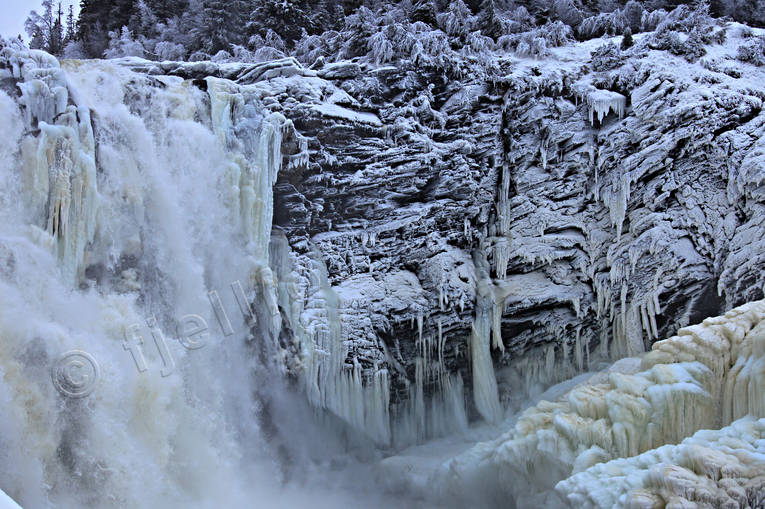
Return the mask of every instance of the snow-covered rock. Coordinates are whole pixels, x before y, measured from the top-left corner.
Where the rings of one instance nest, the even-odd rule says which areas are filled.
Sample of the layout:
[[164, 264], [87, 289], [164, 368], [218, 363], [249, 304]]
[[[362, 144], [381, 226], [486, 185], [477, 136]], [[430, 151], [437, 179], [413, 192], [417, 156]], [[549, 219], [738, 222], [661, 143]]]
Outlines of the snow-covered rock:
[[[385, 366], [391, 377], [392, 405], [406, 404], [417, 381], [417, 360], [424, 344], [441, 345], [444, 364], [424, 378], [425, 396], [438, 393], [437, 374], [442, 370], [463, 378], [471, 418], [496, 414], [484, 396], [475, 399], [470, 337], [481, 315], [491, 322], [481, 341], [489, 341], [498, 394], [503, 409], [514, 409], [528, 394], [606, 362], [645, 351], [655, 341], [685, 325], [762, 296], [761, 218], [763, 161], [759, 154], [763, 133], [761, 68], [738, 63], [736, 77], [708, 69], [733, 65], [739, 43], [737, 24], [729, 25], [727, 43], [709, 46], [706, 60], [694, 63], [642, 44], [622, 53], [620, 67], [597, 72], [586, 66], [599, 41], [552, 49], [550, 58], [540, 61], [504, 56], [496, 64], [508, 74], [495, 82], [452, 81], [408, 68], [359, 68], [333, 77], [331, 85], [313, 78], [296, 77], [268, 82], [281, 109], [307, 141], [308, 163], [295, 172], [282, 172], [276, 186], [276, 222], [298, 254], [312, 246], [326, 263], [329, 284], [338, 289], [367, 283], [368, 289], [341, 304], [343, 334], [348, 346], [347, 366], [358, 356], [364, 366]], [[415, 275], [422, 291], [405, 306], [399, 298], [393, 306], [379, 306], [386, 277], [402, 271]], [[335, 87], [352, 97], [332, 114], [325, 105]], [[477, 260], [486, 260], [489, 268], [481, 275]], [[382, 126], [363, 120], [362, 113], [380, 121]], [[479, 299], [489, 311], [478, 313]], [[478, 282], [487, 289], [480, 298]]]
[[[486, 83], [480, 75], [458, 78], [424, 73], [418, 68], [338, 62], [307, 70], [289, 58], [264, 64], [158, 63], [128, 59], [116, 63], [155, 76], [175, 74], [206, 90], [215, 75], [246, 100], [292, 120], [296, 134], [284, 134], [284, 163], [274, 188], [274, 225], [285, 234], [290, 253], [285, 271], [294, 273], [298, 314], [283, 313], [298, 352], [315, 340], [299, 330], [332, 330], [340, 344], [332, 369], [350, 373], [359, 369], [362, 387], [384, 371], [390, 387], [391, 422], [374, 425], [402, 443], [421, 439], [438, 426], [431, 422], [429, 398], [440, 402], [443, 374], [461, 379], [468, 417], [498, 420], [536, 391], [607, 362], [645, 351], [658, 338], [673, 334], [677, 328], [762, 296], [764, 262], [761, 219], [763, 162], [762, 69], [734, 60], [741, 43], [739, 25], [729, 23], [726, 43], [709, 45], [705, 59], [695, 62], [650, 47], [645, 36], [630, 50], [619, 52], [618, 67], [598, 71], [590, 66], [591, 55], [606, 39], [555, 48], [544, 61], [497, 54], [497, 68], [505, 74]], [[317, 264], [326, 270], [326, 284], [338, 309], [314, 308], [310, 296], [326, 294], [315, 285]], [[291, 363], [298, 378], [306, 362]], [[337, 316], [338, 323], [327, 327], [328, 316]]]

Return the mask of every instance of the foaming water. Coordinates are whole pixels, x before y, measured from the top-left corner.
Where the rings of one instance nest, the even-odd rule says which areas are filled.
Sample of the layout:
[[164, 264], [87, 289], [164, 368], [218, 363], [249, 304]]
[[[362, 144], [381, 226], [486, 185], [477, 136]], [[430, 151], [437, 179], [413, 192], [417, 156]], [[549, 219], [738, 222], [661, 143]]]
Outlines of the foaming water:
[[[338, 473], [349, 466], [330, 464], [342, 441], [302, 416], [311, 412], [286, 392], [273, 369], [258, 362], [256, 352], [278, 335], [277, 284], [268, 264], [273, 203], [272, 189], [281, 161], [281, 135], [290, 123], [280, 115], [263, 112], [232, 83], [209, 78], [204, 88], [174, 77], [149, 78], [108, 62], [68, 62], [62, 66], [43, 53], [5, 47], [0, 55], [10, 63], [0, 92], [0, 180], [0, 410], [0, 488], [25, 507], [165, 507], [182, 506], [334, 507], [340, 504], [374, 506], [380, 494], [347, 491]], [[98, 365], [98, 377], [79, 361], [50, 374], [61, 354], [83, 350]], [[75, 390], [85, 383], [92, 384], [88, 397], [69, 397], [56, 389], [56, 374], [70, 377]], [[199, 319], [210, 327], [179, 342]], [[246, 302], [252, 302], [260, 327], [251, 328]], [[281, 403], [265, 410], [259, 393]], [[357, 468], [353, 485], [371, 485]], [[287, 454], [279, 454], [276, 441], [290, 440]], [[269, 324], [270, 334], [251, 333]]]

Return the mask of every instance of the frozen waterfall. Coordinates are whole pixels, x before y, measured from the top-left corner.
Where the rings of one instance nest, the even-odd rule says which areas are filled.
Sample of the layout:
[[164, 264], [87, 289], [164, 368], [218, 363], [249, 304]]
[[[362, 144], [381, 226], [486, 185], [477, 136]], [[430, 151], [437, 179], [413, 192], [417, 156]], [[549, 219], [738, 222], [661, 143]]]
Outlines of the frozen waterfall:
[[5, 140], [0, 146], [0, 328], [4, 348], [0, 349], [0, 437], [2, 490], [26, 507], [215, 505], [247, 506], [251, 498], [289, 500], [300, 506], [301, 492], [285, 487], [271, 444], [260, 428], [264, 410], [250, 387], [266, 393], [269, 377], [255, 374], [270, 367], [258, 365], [256, 351], [279, 336], [278, 285], [269, 263], [274, 183], [282, 161], [281, 136], [292, 125], [283, 116], [261, 109], [250, 90], [210, 77], [204, 87], [175, 77], [150, 77], [104, 61], [73, 61], [62, 64], [45, 53], [5, 47], [0, 56], [11, 64], [0, 75], [5, 84], [0, 89], [0, 121]]

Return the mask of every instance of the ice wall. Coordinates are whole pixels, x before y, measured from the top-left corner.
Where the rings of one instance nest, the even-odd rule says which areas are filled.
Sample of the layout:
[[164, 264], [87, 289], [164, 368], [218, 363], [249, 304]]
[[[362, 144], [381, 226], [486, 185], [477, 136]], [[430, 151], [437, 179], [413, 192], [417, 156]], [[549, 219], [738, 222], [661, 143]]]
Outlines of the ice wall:
[[[705, 320], [702, 324], [680, 329], [675, 337], [655, 343], [652, 351], [640, 357], [622, 359], [605, 372], [598, 373], [556, 401], [544, 401], [524, 412], [511, 431], [495, 441], [482, 443], [448, 463], [440, 475], [446, 492], [456, 496], [466, 483], [486, 483], [498, 499], [511, 498], [521, 505], [539, 503], [539, 495], [550, 491], [559, 481], [599, 463], [616, 458], [630, 458], [666, 444], [676, 444], [702, 429], [717, 429], [745, 417], [762, 417], [765, 413], [762, 385], [765, 381], [765, 301], [757, 301], [735, 309], [722, 316]], [[609, 466], [599, 466], [590, 474], [583, 474], [558, 485], [558, 492], [565, 495], [570, 488], [580, 494], [570, 499], [574, 507], [583, 500], [581, 493], [593, 491], [584, 481], [594, 476], [606, 487], [605, 474], [617, 476]], [[649, 460], [633, 458], [624, 462], [638, 469]], [[762, 465], [754, 452], [751, 460]], [[655, 458], [659, 451], [645, 458]]]
[[592, 508], [637, 507], [760, 507], [765, 501], [765, 419], [745, 417], [719, 430], [701, 430], [677, 445], [666, 445], [630, 458], [618, 459], [596, 465], [559, 483], [555, 489], [571, 507]]

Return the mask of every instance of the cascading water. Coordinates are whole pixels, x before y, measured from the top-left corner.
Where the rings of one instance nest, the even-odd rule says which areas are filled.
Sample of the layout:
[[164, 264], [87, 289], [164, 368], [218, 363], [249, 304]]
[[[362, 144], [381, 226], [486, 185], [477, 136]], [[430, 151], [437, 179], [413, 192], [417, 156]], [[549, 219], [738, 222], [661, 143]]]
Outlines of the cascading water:
[[[281, 135], [291, 124], [279, 114], [269, 114], [234, 83], [209, 77], [204, 87], [173, 77], [148, 77], [104, 61], [60, 63], [42, 52], [5, 48], [0, 56], [8, 68], [0, 70], [0, 121], [4, 138], [0, 152], [0, 348], [0, 488], [25, 507], [94, 506], [98, 507], [245, 506], [257, 496], [258, 506], [302, 501], [300, 490], [283, 488], [284, 475], [262, 426], [264, 406], [254, 395], [268, 393], [268, 377], [255, 375], [265, 368], [254, 353], [279, 335], [278, 285], [268, 263], [273, 205], [272, 187], [281, 163]], [[311, 432], [304, 422], [302, 435], [290, 439], [298, 442]], [[313, 491], [311, 504], [324, 500]]]

